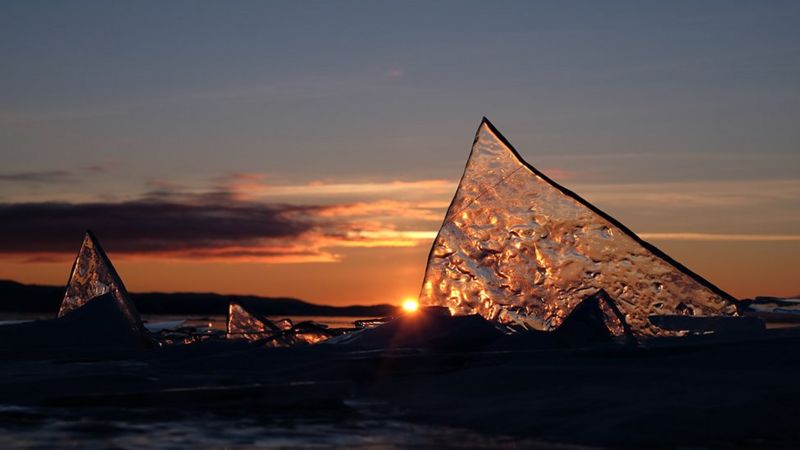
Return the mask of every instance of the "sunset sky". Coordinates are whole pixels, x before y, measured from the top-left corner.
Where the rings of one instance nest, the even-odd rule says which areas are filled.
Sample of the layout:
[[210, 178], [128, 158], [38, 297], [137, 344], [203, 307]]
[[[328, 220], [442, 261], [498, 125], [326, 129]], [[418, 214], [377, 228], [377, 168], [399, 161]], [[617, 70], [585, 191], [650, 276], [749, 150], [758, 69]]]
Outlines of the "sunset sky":
[[0, 279], [63, 285], [85, 229], [93, 229], [131, 291], [202, 291], [296, 297], [327, 304], [397, 303], [418, 293], [429, 248], [460, 178], [480, 117], [487, 116], [531, 164], [604, 210], [684, 264], [737, 297], [800, 294], [800, 2], [441, 2], [81, 2], [7, 2], [0, 3]]

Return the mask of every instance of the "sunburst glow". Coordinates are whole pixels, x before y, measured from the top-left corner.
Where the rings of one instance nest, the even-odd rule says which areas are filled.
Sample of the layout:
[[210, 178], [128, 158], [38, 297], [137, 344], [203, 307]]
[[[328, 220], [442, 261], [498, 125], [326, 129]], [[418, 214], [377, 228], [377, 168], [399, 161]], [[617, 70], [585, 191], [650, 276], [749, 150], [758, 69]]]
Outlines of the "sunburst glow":
[[416, 299], [412, 298], [407, 298], [403, 300], [402, 305], [402, 309], [407, 313], [412, 313], [418, 310], [419, 306], [418, 302]]

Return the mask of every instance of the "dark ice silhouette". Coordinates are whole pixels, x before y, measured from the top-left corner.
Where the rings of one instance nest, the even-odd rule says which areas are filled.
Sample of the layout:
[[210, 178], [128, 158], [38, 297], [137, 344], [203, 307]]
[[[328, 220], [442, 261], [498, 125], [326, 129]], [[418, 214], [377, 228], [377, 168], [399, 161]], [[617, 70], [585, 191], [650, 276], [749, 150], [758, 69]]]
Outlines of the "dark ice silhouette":
[[81, 307], [96, 297], [109, 293], [117, 303], [119, 309], [127, 321], [127, 326], [133, 331], [145, 336], [147, 332], [137, 311], [121, 279], [97, 239], [91, 231], [87, 231], [72, 268], [65, 294], [57, 315], [61, 317], [68, 313]]
[[81, 351], [98, 351], [137, 350], [145, 348], [149, 340], [148, 335], [135, 328], [130, 328], [128, 316], [121, 311], [117, 300], [110, 292], [89, 300], [78, 308], [70, 311], [55, 319], [29, 322], [0, 326], [0, 348], [4, 354], [13, 353], [17, 354], [36, 353], [43, 351], [55, 352], [66, 349]]

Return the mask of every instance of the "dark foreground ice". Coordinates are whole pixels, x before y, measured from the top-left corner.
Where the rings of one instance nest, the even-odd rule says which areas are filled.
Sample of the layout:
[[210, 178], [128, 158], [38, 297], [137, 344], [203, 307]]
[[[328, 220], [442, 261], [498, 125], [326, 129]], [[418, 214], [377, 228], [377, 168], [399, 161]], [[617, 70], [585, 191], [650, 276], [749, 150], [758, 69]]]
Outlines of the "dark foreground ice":
[[[163, 413], [146, 409], [130, 411], [110, 410], [98, 410], [88, 415], [74, 416], [67, 413], [38, 409], [0, 406], [0, 418], [4, 422], [0, 426], [0, 448], [53, 448], [55, 442], [59, 448], [145, 448], [168, 449], [199, 448], [249, 449], [286, 448], [380, 448], [431, 447], [446, 448], [456, 442], [464, 442], [475, 448], [517, 448], [522, 444], [527, 448], [552, 448], [551, 444], [528, 439], [519, 439], [507, 436], [490, 436], [463, 429], [441, 426], [433, 426], [377, 417], [367, 413], [369, 405], [348, 404], [351, 410], [316, 414], [310, 417], [272, 414], [257, 412], [247, 416], [200, 412], [192, 414], [172, 414], [162, 417]], [[559, 446], [565, 449], [582, 447], [572, 446]]]
[[[0, 446], [4, 448], [218, 448], [333, 447], [378, 448], [405, 447], [472, 447], [575, 448], [794, 448], [800, 440], [796, 411], [800, 398], [800, 331], [787, 329], [655, 339], [636, 343], [614, 336], [597, 327], [602, 317], [589, 305], [564, 324], [566, 331], [501, 333], [481, 317], [451, 317], [428, 310], [355, 333], [341, 342], [288, 348], [267, 348], [259, 341], [208, 339], [193, 344], [141, 347], [134, 338], [126, 345], [67, 345], [71, 338], [58, 338], [76, 324], [37, 323], [36, 352], [20, 351], [25, 342], [0, 347]], [[26, 333], [17, 326], [3, 329]], [[47, 336], [55, 343], [48, 351]]]

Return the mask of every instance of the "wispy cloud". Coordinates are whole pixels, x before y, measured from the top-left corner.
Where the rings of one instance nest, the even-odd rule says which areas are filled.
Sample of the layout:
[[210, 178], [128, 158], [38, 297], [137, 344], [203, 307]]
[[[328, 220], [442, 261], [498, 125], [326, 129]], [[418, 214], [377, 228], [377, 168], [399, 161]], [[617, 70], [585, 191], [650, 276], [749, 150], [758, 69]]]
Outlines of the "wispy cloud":
[[93, 174], [110, 172], [116, 168], [117, 164], [114, 160], [104, 160], [103, 161], [86, 165], [82, 167], [82, 170], [89, 173], [95, 173]]
[[408, 201], [386, 200], [377, 200], [372, 202], [362, 202], [330, 205], [320, 210], [320, 216], [325, 217], [370, 217], [374, 220], [384, 218], [427, 221], [442, 221], [443, 213], [447, 208], [450, 202], [442, 201]]
[[85, 98], [67, 105], [49, 105], [40, 109], [22, 108], [10, 108], [0, 109], [0, 124], [5, 123], [15, 125], [42, 122], [54, 122], [84, 120], [124, 116], [143, 113], [153, 109], [176, 108], [185, 108], [195, 104], [202, 104], [205, 108], [210, 104], [266, 102], [281, 103], [315, 100], [324, 100], [372, 91], [383, 91], [395, 81], [405, 78], [405, 71], [399, 68], [361, 67], [356, 72], [342, 74], [337, 76], [325, 75], [294, 76], [274, 79], [258, 83], [210, 86], [196, 90], [179, 90], [165, 94], [161, 92], [154, 92], [121, 99], [117, 101], [98, 101], [88, 105]]
[[609, 205], [641, 206], [656, 207], [666, 206], [675, 207], [727, 207], [753, 205], [762, 205], [768, 202], [800, 202], [800, 180], [733, 180], [725, 181], [654, 183], [606, 184], [585, 184], [567, 185], [572, 189], [591, 201]]
[[312, 198], [346, 196], [420, 196], [434, 197], [438, 195], [450, 195], [455, 191], [456, 183], [452, 181], [434, 179], [407, 181], [397, 180], [354, 182], [347, 183], [337, 182], [316, 181], [302, 184], [271, 184], [265, 175], [254, 173], [238, 173], [221, 180], [221, 188], [230, 192], [239, 199], [290, 198], [308, 197]]
[[784, 234], [731, 234], [676, 232], [659, 232], [655, 233], [645, 232], [638, 235], [644, 239], [668, 241], [732, 241], [759, 242], [782, 241], [800, 241], [800, 235]]
[[[457, 183], [438, 179], [344, 182], [272, 183], [267, 175], [256, 173], [236, 173], [215, 180], [201, 188], [153, 180], [145, 194], [118, 200], [72, 202], [36, 202], [0, 204], [0, 254], [7, 258], [44, 259], [72, 254], [84, 230], [91, 227], [113, 254], [129, 258], [153, 258], [183, 260], [253, 261], [271, 263], [331, 262], [340, 260], [345, 248], [406, 247], [431, 245]], [[591, 201], [603, 205], [619, 204], [624, 206], [670, 208], [684, 207], [755, 208], [765, 204], [795, 204], [800, 198], [800, 181], [791, 180], [760, 181], [567, 185]], [[704, 230], [700, 232], [644, 232], [639, 235], [649, 240], [712, 241], [799, 241], [800, 234], [718, 234]], [[54, 176], [68, 177], [79, 171], [5, 174], [9, 181], [47, 179]], [[106, 165], [79, 170], [105, 170]]]
[[52, 185], [81, 182], [84, 176], [89, 175], [95, 176], [101, 174], [109, 172], [113, 169], [114, 165], [113, 161], [103, 161], [96, 163], [90, 164], [71, 170], [64, 169], [52, 170], [24, 171], [19, 171], [0, 173], [0, 183], [11, 184], [19, 184], [30, 185], [34, 184], [45, 185], [45, 184]]
[[64, 170], [50, 170], [48, 171], [38, 171], [18, 172], [0, 173], [0, 182], [12, 183], [54, 184], [74, 182], [77, 180], [72, 172]]
[[0, 110], [0, 123], [5, 123], [14, 125], [40, 122], [61, 121], [66, 121], [90, 119], [103, 118], [111, 116], [123, 115], [125, 111], [116, 106], [99, 106], [92, 108], [86, 108], [78, 107], [63, 109], [52, 109], [35, 111], [29, 110]]

